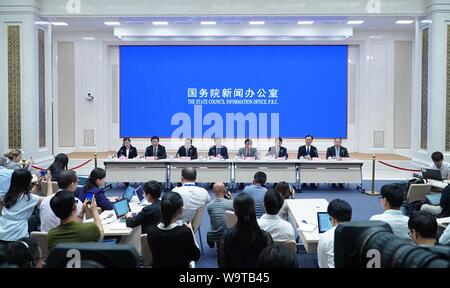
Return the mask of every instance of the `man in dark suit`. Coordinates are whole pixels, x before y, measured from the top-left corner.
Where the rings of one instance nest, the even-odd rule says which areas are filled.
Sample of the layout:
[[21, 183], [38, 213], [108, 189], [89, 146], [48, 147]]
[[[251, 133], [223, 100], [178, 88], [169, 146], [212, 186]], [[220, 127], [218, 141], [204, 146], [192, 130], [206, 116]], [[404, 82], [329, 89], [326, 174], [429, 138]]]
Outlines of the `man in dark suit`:
[[258, 154], [257, 149], [252, 147], [252, 139], [247, 138], [244, 143], [245, 147], [243, 148], [239, 148], [237, 155], [237, 156], [246, 158], [247, 157], [253, 157], [256, 159], [258, 159]]
[[131, 145], [131, 141], [130, 138], [126, 137], [123, 140], [123, 146], [121, 147], [117, 153], [117, 157], [119, 158], [123, 156], [129, 159], [132, 159], [137, 157], [138, 156], [137, 149]]
[[192, 146], [192, 139], [190, 138], [186, 138], [185, 143], [185, 145], [180, 147], [178, 150], [177, 155], [177, 157], [189, 157], [192, 159], [196, 159], [198, 158], [197, 149], [196, 147]]
[[273, 156], [276, 158], [283, 158], [287, 159], [288, 157], [287, 149], [286, 148], [281, 146], [282, 142], [283, 141], [281, 137], [279, 137], [275, 139], [275, 146], [270, 147], [268, 151], [268, 153], [266, 153], [266, 156]]
[[222, 138], [215, 138], [214, 141], [215, 141], [215, 145], [211, 147], [210, 148], [208, 152], [208, 156], [212, 156], [220, 158], [227, 159], [229, 158], [227, 148], [228, 147], [222, 146]]
[[350, 157], [347, 149], [346, 148], [341, 146], [342, 144], [342, 139], [338, 137], [334, 139], [334, 146], [328, 148], [327, 150], [326, 157], [327, 159], [331, 157], [332, 158], [338, 158], [336, 159], [343, 158], [348, 158]]
[[[341, 146], [342, 144], [342, 138], [338, 137], [337, 136], [334, 140], [334, 146], [328, 148], [327, 150], [326, 157], [327, 159], [331, 158], [339, 160], [342, 158], [350, 158], [348, 151], [346, 148]], [[331, 187], [336, 188], [336, 184], [334, 182]], [[339, 185], [342, 189], [344, 185], [341, 183]]]
[[318, 158], [318, 151], [316, 147], [311, 145], [314, 139], [312, 135], [306, 135], [305, 138], [305, 145], [300, 146], [298, 150], [298, 157], [296, 158], [300, 159], [300, 157], [308, 158], [309, 159], [314, 158]]
[[159, 145], [159, 137], [155, 136], [154, 135], [151, 139], [151, 141], [152, 145], [146, 148], [145, 157], [154, 157], [156, 160], [161, 159], [166, 159], [167, 157], [165, 147], [161, 145]]
[[[298, 154], [297, 158], [299, 159], [302, 157], [306, 159], [318, 158], [318, 151], [316, 147], [311, 145], [314, 139], [312, 135], [306, 135], [305, 138], [305, 145], [299, 147], [298, 152]], [[310, 183], [311, 188], [315, 188], [317, 187], [315, 183]], [[302, 188], [306, 188], [307, 187], [307, 183], [302, 183]]]
[[160, 202], [159, 198], [161, 195], [161, 186], [158, 182], [154, 181], [150, 181], [145, 184], [143, 189], [144, 191], [144, 196], [147, 201], [150, 205], [145, 206], [135, 217], [130, 211], [126, 216], [126, 227], [133, 228], [141, 225], [142, 234], [147, 233], [149, 226], [160, 224], [161, 220]]

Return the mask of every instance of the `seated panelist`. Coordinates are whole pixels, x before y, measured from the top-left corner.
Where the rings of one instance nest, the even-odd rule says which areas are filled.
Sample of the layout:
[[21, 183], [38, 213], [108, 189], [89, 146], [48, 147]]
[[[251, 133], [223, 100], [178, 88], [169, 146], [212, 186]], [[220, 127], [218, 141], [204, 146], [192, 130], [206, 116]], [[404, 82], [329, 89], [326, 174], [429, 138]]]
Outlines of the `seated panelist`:
[[219, 137], [214, 139], [215, 143], [215, 145], [211, 147], [210, 148], [208, 152], [208, 156], [212, 156], [220, 158], [227, 159], [229, 158], [227, 148], [226, 146], [222, 146], [222, 138]]
[[297, 158], [300, 159], [301, 157], [306, 158], [310, 158], [308, 159], [314, 158], [318, 158], [318, 151], [316, 147], [314, 146], [312, 146], [313, 139], [314, 139], [312, 135], [306, 135], [305, 138], [305, 145], [300, 146], [298, 150], [298, 154]]
[[332, 158], [350, 158], [348, 151], [345, 147], [341, 146], [342, 144], [342, 140], [340, 137], [336, 137], [334, 140], [334, 146], [328, 148], [327, 150], [326, 157], [327, 159], [331, 157]]
[[161, 159], [166, 159], [167, 157], [166, 151], [164, 146], [160, 145], [159, 144], [159, 137], [155, 136], [154, 135], [151, 139], [151, 146], [148, 146], [146, 149], [145, 153], [145, 157], [154, 157], [156, 160]]
[[[334, 146], [328, 148], [327, 150], [326, 157], [327, 159], [332, 158], [338, 159], [345, 158], [350, 158], [349, 154], [346, 148], [342, 146], [342, 140], [339, 136], [334, 139]], [[336, 184], [332, 182], [332, 187], [336, 189]], [[342, 188], [345, 186], [341, 183], [338, 185]]]
[[131, 141], [130, 138], [126, 137], [124, 138], [123, 139], [123, 144], [122, 146], [117, 153], [117, 158], [124, 157], [128, 158], [129, 159], [135, 158], [138, 156], [137, 149], [131, 145]]
[[178, 149], [177, 156], [178, 157], [190, 157], [190, 159], [196, 159], [198, 158], [197, 149], [196, 147], [192, 146], [192, 139], [190, 138], [186, 138], [185, 143], [186, 144], [182, 146]]
[[275, 146], [270, 147], [268, 151], [268, 153], [266, 153], [266, 156], [273, 156], [276, 158], [283, 158], [287, 159], [288, 157], [287, 149], [286, 148], [281, 146], [282, 142], [283, 141], [281, 137], [279, 137], [275, 139]]
[[245, 147], [238, 150], [238, 152], [237, 156], [242, 157], [253, 157], [256, 159], [258, 159], [258, 154], [257, 149], [252, 147], [252, 140], [248, 138], [244, 141]]

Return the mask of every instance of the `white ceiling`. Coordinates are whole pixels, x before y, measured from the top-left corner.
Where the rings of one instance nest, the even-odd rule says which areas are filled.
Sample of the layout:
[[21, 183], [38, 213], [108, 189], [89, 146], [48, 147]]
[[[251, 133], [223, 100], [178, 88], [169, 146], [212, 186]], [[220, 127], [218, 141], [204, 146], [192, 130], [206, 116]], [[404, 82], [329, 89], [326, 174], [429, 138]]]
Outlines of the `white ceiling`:
[[402, 16], [367, 16], [363, 17], [331, 16], [232, 16], [210, 17], [203, 17], [194, 16], [190, 17], [64, 17], [42, 18], [41, 21], [60, 22], [65, 22], [69, 24], [68, 26], [53, 26], [53, 30], [58, 31], [109, 31], [113, 32], [114, 26], [105, 26], [104, 21], [116, 21], [120, 22], [122, 27], [144, 25], [150, 25], [154, 21], [167, 21], [171, 25], [179, 26], [180, 25], [189, 26], [196, 25], [200, 26], [200, 21], [214, 21], [219, 25], [232, 25], [237, 28], [240, 25], [249, 25], [248, 21], [265, 21], [265, 25], [290, 25], [295, 24], [299, 21], [305, 21], [310, 20], [314, 21], [314, 25], [345, 25], [348, 20], [362, 20], [366, 23], [359, 25], [353, 25], [355, 30], [401, 30], [410, 31], [414, 30], [414, 24], [406, 25], [399, 25], [394, 23], [398, 20], [423, 20], [422, 18]]

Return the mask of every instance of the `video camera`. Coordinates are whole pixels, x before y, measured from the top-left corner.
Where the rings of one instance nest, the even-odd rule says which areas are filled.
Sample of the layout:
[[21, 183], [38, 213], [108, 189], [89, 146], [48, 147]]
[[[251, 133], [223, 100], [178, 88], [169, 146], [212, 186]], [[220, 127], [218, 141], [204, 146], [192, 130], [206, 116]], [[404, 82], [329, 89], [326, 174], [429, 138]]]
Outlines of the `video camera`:
[[400, 238], [393, 234], [391, 228], [387, 223], [379, 221], [370, 221], [366, 222], [354, 222], [342, 223], [337, 226], [335, 233], [335, 268], [450, 268], [450, 247], [446, 246], [423, 247], [414, 245], [409, 241]]

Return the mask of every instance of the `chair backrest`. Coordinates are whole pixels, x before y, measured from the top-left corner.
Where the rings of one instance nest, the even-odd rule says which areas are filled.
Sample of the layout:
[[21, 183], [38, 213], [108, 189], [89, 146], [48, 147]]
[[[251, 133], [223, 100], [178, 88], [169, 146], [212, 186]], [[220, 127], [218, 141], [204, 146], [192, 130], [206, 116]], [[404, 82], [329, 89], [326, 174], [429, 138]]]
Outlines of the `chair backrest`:
[[[46, 263], [46, 267], [51, 268], [67, 268], [71, 267], [90, 268], [138, 268], [141, 266], [139, 254], [134, 246], [121, 244], [112, 245], [109, 243], [104, 243], [85, 242], [81, 243], [64, 243], [56, 245], [49, 253]], [[78, 262], [75, 258], [78, 253]], [[75, 250], [79, 251], [74, 255]]]
[[234, 226], [237, 222], [237, 217], [234, 212], [234, 211], [227, 210], [225, 211], [226, 221], [227, 227], [228, 229], [234, 227]]
[[42, 256], [43, 258], [47, 258], [48, 254], [48, 247], [47, 232], [34, 231], [32, 232], [31, 232], [30, 236], [37, 241], [42, 252]]
[[[47, 194], [47, 192], [48, 186], [46, 181], [41, 181], [41, 196], [46, 196]], [[59, 187], [58, 188], [58, 183], [54, 181], [51, 181], [52, 185], [53, 193], [57, 193], [55, 192], [58, 191]]]
[[425, 202], [426, 200], [426, 194], [428, 194], [431, 190], [432, 185], [430, 184], [411, 184], [408, 191], [407, 198], [407, 203], [412, 203], [418, 201]]
[[294, 240], [290, 240], [286, 241], [274, 241], [274, 244], [277, 245], [281, 245], [285, 246], [290, 249], [289, 250], [295, 254], [296, 254], [297, 250], [296, 243]]
[[147, 266], [151, 266], [152, 264], [153, 259], [151, 250], [150, 249], [147, 238], [147, 234], [141, 234], [140, 238], [141, 248], [141, 255], [144, 261], [144, 265]]
[[201, 206], [203, 207], [198, 208], [195, 213], [191, 221], [192, 225], [193, 232], [196, 233], [199, 228], [201, 224], [203, 215], [205, 208], [205, 206]]

